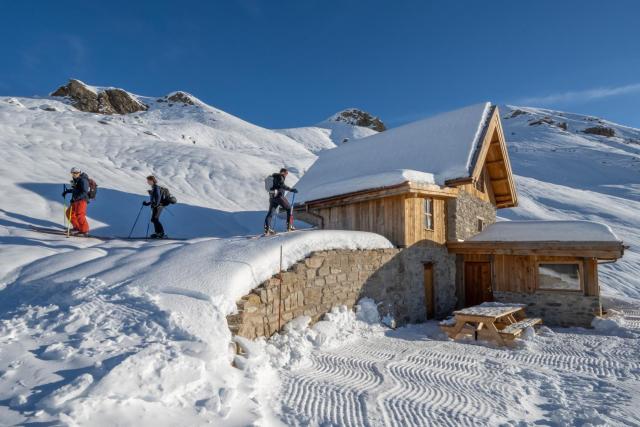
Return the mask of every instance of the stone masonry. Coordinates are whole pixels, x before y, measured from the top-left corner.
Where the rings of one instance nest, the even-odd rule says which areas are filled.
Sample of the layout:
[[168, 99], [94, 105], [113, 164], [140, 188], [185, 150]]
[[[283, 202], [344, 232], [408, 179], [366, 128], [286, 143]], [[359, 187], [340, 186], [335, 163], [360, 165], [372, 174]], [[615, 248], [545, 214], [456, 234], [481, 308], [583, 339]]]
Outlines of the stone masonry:
[[477, 234], [478, 234], [478, 218], [481, 218], [486, 226], [496, 222], [496, 208], [489, 202], [487, 202], [467, 192], [461, 190], [456, 198], [448, 200], [447, 205], [448, 216], [447, 221], [447, 239], [452, 241], [465, 240]]
[[601, 304], [598, 296], [586, 296], [579, 292], [571, 293], [537, 291], [531, 294], [526, 293], [504, 292], [494, 292], [494, 300], [509, 303], [521, 303], [526, 304], [526, 311], [527, 317], [538, 317], [543, 319], [544, 324], [551, 326], [559, 326], [564, 327], [575, 326], [590, 327], [593, 318], [597, 315], [601, 315]]
[[423, 262], [432, 262], [434, 266], [435, 283], [443, 286], [436, 286], [436, 313], [444, 317], [455, 305], [455, 288], [451, 285], [455, 277], [455, 258], [448, 254], [445, 248], [430, 242], [425, 242], [406, 249], [350, 250], [320, 251], [297, 263], [281, 275], [275, 275], [237, 302], [238, 312], [226, 318], [233, 334], [252, 339], [262, 336], [270, 336], [295, 317], [307, 315], [315, 322], [335, 306], [345, 305], [351, 309], [362, 297], [369, 297], [380, 303], [379, 310], [381, 315], [391, 313], [399, 324], [424, 321], [426, 317]]

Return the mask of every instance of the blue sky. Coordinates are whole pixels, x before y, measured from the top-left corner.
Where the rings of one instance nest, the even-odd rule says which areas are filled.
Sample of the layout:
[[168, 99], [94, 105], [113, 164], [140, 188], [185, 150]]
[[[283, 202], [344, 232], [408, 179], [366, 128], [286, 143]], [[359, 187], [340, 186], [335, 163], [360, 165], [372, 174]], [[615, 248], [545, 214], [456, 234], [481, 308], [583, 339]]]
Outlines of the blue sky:
[[45, 95], [73, 76], [95, 85], [117, 86], [139, 94], [159, 96], [174, 90], [187, 90], [208, 103], [265, 127], [289, 127], [313, 124], [343, 108], [355, 106], [377, 115], [392, 126], [457, 107], [482, 101], [547, 107], [595, 115], [640, 128], [640, 2], [634, 0], [598, 1], [425, 1], [382, 0], [354, 1], [310, 0], [164, 1], [41, 1], [0, 1], [0, 55], [0, 95], [28, 96]]

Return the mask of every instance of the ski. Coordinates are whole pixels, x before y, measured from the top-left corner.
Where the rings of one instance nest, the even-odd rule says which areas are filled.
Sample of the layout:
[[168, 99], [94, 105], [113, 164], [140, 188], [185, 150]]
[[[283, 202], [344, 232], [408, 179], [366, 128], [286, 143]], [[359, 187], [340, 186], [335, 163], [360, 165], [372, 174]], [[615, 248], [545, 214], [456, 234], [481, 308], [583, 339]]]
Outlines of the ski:
[[[188, 240], [183, 238], [172, 238], [166, 237], [157, 239], [148, 237], [129, 237], [107, 236], [97, 236], [93, 235], [83, 236], [79, 236], [71, 234], [69, 237], [86, 238], [91, 238], [104, 241], [121, 240], [135, 240], [154, 241], [158, 240], [177, 241], [183, 241]], [[56, 235], [67, 236], [67, 231], [63, 229], [40, 227], [32, 226], [29, 228], [33, 231], [48, 234]]]
[[252, 240], [262, 238], [274, 237], [279, 236], [286, 235], [291, 233], [295, 233], [303, 231], [308, 231], [316, 229], [316, 227], [312, 227], [314, 228], [297, 229], [289, 231], [276, 231], [272, 233], [266, 233], [268, 234], [263, 233], [254, 235], [242, 236], [237, 236], [239, 237], [243, 237], [247, 239]]

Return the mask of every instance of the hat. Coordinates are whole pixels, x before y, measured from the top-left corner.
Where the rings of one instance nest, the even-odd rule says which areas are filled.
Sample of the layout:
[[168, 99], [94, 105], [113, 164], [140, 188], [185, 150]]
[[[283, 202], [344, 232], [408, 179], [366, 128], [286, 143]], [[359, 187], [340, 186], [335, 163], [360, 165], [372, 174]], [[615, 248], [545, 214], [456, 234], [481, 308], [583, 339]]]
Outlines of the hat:
[[71, 174], [81, 173], [81, 170], [80, 169], [76, 167], [72, 167], [70, 173], [71, 171]]

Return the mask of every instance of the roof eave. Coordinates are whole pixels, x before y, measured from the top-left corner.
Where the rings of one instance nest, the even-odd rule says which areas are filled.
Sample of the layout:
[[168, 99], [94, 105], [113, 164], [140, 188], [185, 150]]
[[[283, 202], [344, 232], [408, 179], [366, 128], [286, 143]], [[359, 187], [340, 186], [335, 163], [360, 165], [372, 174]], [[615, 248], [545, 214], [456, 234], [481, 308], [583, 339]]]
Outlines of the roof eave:
[[453, 198], [457, 196], [457, 189], [443, 187], [436, 184], [420, 184], [409, 181], [405, 181], [399, 184], [368, 189], [317, 199], [304, 201], [295, 205], [294, 209], [303, 209], [303, 207], [316, 207], [328, 205], [334, 206], [343, 204], [352, 203], [374, 199], [399, 195], [404, 194], [421, 194], [426, 196], [430, 196], [444, 198]]
[[615, 260], [621, 258], [624, 253], [624, 246], [622, 242], [618, 241], [613, 242], [605, 241], [464, 241], [460, 242], [447, 242], [447, 247], [450, 252], [464, 254], [485, 254], [508, 255], [529, 255], [552, 256], [570, 256], [594, 258], [609, 260]]

